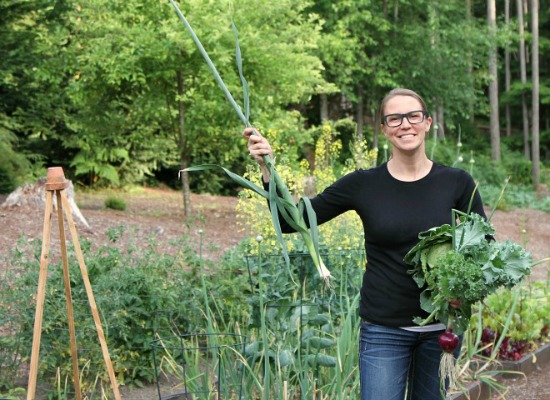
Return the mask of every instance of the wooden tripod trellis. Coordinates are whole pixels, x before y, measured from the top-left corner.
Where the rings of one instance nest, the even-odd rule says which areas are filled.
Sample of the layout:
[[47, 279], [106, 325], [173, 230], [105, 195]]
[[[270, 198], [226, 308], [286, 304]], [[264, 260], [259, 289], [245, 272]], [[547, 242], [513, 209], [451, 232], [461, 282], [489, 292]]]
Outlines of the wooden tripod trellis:
[[87, 271], [68, 199], [64, 189], [68, 187], [69, 183], [65, 178], [61, 167], [48, 168], [46, 184], [46, 200], [43, 231], [43, 237], [37, 298], [30, 369], [27, 396], [27, 400], [35, 400], [41, 336], [46, 290], [47, 272], [50, 248], [51, 221], [53, 213], [53, 197], [55, 192], [57, 203], [57, 212], [61, 249], [62, 263], [69, 331], [75, 393], [75, 399], [81, 400], [82, 396], [80, 387], [77, 349], [68, 263], [64, 223], [63, 210], [67, 219], [69, 229], [74, 245], [77, 258], [88, 298], [106, 366], [116, 400], [120, 400], [120, 395], [108, 349]]

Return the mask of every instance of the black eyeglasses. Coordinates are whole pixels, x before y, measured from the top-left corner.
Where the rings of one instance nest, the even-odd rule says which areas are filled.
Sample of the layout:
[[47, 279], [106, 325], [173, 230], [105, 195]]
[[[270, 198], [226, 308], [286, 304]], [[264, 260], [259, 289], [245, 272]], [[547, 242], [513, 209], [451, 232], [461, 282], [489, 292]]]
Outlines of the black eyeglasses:
[[427, 111], [423, 110], [416, 110], [403, 114], [399, 114], [399, 113], [384, 115], [381, 121], [389, 127], [398, 127], [403, 123], [403, 119], [406, 117], [410, 124], [416, 124], [420, 123], [424, 121], [425, 117], [429, 115]]

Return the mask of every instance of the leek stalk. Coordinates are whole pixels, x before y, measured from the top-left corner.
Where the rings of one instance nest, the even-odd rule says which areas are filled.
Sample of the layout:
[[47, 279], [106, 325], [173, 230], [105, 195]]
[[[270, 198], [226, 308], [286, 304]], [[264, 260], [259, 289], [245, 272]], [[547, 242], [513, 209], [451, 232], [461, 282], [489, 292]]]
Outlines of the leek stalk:
[[[274, 161], [268, 156], [264, 156], [265, 163], [270, 172], [269, 192], [242, 177], [220, 166], [211, 164], [201, 165], [187, 168], [181, 172], [201, 171], [213, 169], [221, 169], [233, 180], [244, 187], [250, 189], [269, 200], [273, 225], [278, 239], [281, 245], [286, 263], [290, 266], [290, 261], [285, 242], [283, 238], [279, 218], [279, 212], [289, 225], [299, 232], [320, 276], [328, 285], [330, 277], [330, 272], [326, 267], [320, 257], [318, 242], [318, 230], [315, 213], [308, 198], [301, 198], [297, 206], [287, 187], [275, 169]], [[245, 127], [251, 127], [249, 120], [249, 98], [248, 85], [242, 71], [242, 62], [237, 30], [232, 22], [233, 31], [236, 39], [236, 61], [243, 89], [244, 99], [244, 112], [230, 93], [212, 61], [189, 23], [174, 1], [170, 0], [171, 4], [189, 32], [196, 45], [212, 72], [215, 79]], [[309, 229], [304, 219], [304, 207], [309, 221]]]

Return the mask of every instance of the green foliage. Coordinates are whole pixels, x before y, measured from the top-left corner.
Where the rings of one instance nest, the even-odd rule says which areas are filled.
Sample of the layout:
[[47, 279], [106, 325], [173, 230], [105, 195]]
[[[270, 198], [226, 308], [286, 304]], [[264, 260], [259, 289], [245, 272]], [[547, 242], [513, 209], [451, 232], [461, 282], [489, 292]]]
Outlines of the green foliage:
[[[482, 149], [487, 146], [482, 140], [476, 139], [474, 133], [467, 134], [460, 129], [457, 134], [449, 134], [443, 139], [429, 138], [426, 144], [429, 156], [435, 161], [448, 165], [466, 170], [479, 182], [479, 190], [485, 204], [489, 206], [495, 205], [501, 196], [502, 188], [506, 183], [506, 190], [498, 203], [498, 209], [507, 210], [515, 207], [540, 209], [548, 212], [548, 197], [538, 195], [532, 186], [532, 167], [531, 162], [527, 160], [519, 153], [513, 150], [505, 143], [501, 146], [502, 160], [498, 162], [491, 160], [487, 152]], [[541, 164], [541, 183], [548, 185], [550, 181], [550, 177], [544, 164]]]
[[[175, 167], [184, 159], [200, 163], [220, 162], [239, 172], [243, 157], [241, 137], [237, 134], [235, 118], [169, 3], [146, 0], [120, 4], [102, 0], [94, 0], [83, 4], [71, 1], [53, 6], [47, 2], [20, 1], [15, 7], [0, 6], [2, 17], [0, 24], [6, 29], [1, 51], [11, 55], [0, 62], [0, 84], [6, 100], [0, 107], [1, 123], [23, 140], [23, 148], [37, 150], [45, 161], [71, 169], [70, 175], [88, 185], [114, 185], [139, 182], [159, 169]], [[275, 5], [268, 2], [261, 4], [240, 1], [230, 7], [224, 0], [207, 3], [199, 1], [185, 2], [185, 12], [214, 59], [230, 90], [240, 87], [234, 64], [234, 40], [231, 28], [232, 18], [242, 34], [243, 68], [253, 90], [252, 101], [255, 120], [278, 122], [290, 104], [303, 103], [326, 86], [320, 75], [321, 63], [312, 53], [319, 37], [317, 21], [302, 14], [305, 4], [286, 0]], [[228, 185], [223, 182], [195, 180], [191, 185], [213, 192], [222, 192]], [[253, 22], [248, 15], [256, 15]]]
[[13, 177], [7, 170], [0, 166], [0, 194], [4, 194], [12, 192], [16, 187], [16, 185]]
[[472, 318], [469, 335], [475, 337], [477, 343], [473, 347], [479, 347], [476, 357], [487, 364], [481, 369], [494, 362], [505, 361], [518, 361], [549, 339], [550, 325], [549, 313], [550, 309], [550, 304], [548, 300], [548, 282], [537, 281], [526, 283], [512, 290], [502, 289], [488, 297], [484, 303], [478, 307]]
[[28, 159], [17, 151], [17, 138], [10, 130], [5, 128], [2, 123], [2, 115], [0, 112], [0, 154], [2, 154], [2, 158], [0, 160], [0, 193], [10, 193], [30, 175], [31, 167]]
[[[534, 345], [540, 340], [544, 341], [548, 340], [548, 336], [550, 325], [550, 303], [548, 299], [549, 290], [548, 282], [530, 282], [521, 289], [519, 299], [506, 334], [511, 340], [518, 341], [522, 341]], [[503, 289], [488, 297], [485, 302], [486, 307], [482, 311], [483, 325], [498, 333], [502, 332], [502, 328], [505, 324], [511, 309], [513, 297], [508, 289]]]
[[[27, 347], [29, 344], [16, 335], [1, 334], [0, 337], [0, 393], [4, 394], [4, 390], [8, 390], [8, 394], [13, 394], [14, 387], [17, 379], [21, 375], [20, 366], [21, 364], [20, 355], [28, 351]], [[7, 272], [11, 269], [6, 268], [0, 279], [0, 327], [7, 332], [17, 332], [21, 322], [18, 318], [19, 309], [17, 304], [25, 304], [26, 299], [23, 294], [12, 292], [10, 297], [6, 298], [11, 291], [13, 281], [14, 277], [13, 273]], [[6, 261], [5, 266], [11, 265]]]
[[81, 150], [73, 159], [70, 166], [75, 168], [74, 175], [88, 175], [104, 180], [105, 184], [112, 186], [118, 186], [120, 182], [117, 170], [113, 164], [119, 164], [129, 160], [128, 152], [126, 150], [117, 148], [91, 147], [90, 151], [85, 151]]
[[[119, 247], [117, 242], [123, 233], [121, 228], [109, 233], [114, 244], [90, 253], [90, 243], [82, 241], [89, 276], [100, 314], [117, 379], [121, 383], [140, 385], [152, 382], [154, 375], [151, 342], [158, 336], [200, 331], [205, 328], [204, 314], [207, 308], [203, 301], [199, 277], [193, 265], [199, 262], [188, 239], [182, 238], [180, 256], [172, 256], [156, 252], [156, 242], [133, 244], [125, 250]], [[29, 307], [28, 299], [33, 297], [36, 290], [39, 270], [36, 258], [27, 259], [24, 253], [16, 251], [10, 263], [28, 272], [2, 281], [3, 287], [8, 285], [14, 290], [2, 290], [0, 294], [0, 325], [11, 328], [12, 335], [2, 336], [2, 372], [11, 373], [2, 380], [9, 384], [19, 369], [21, 361], [29, 358], [32, 340], [33, 330], [34, 307]], [[71, 364], [61, 265], [49, 265], [50, 274], [48, 281], [42, 333], [40, 373], [52, 380], [55, 369], [60, 367], [62, 376], [71, 376]], [[70, 274], [79, 356], [90, 361], [90, 365], [83, 380], [92, 383], [97, 374], [106, 381], [106, 371], [80, 271], [70, 251]], [[216, 291], [216, 304], [224, 306], [217, 315], [218, 320], [246, 320], [245, 312], [234, 306], [242, 294], [242, 288], [234, 281], [230, 283], [216, 279], [208, 280], [205, 289], [208, 293]]]
[[303, 395], [311, 395], [314, 389], [312, 383], [316, 381], [316, 387], [330, 396], [338, 398], [337, 393], [349, 393], [352, 398], [358, 389], [358, 381], [348, 371], [355, 368], [357, 361], [355, 348], [358, 321], [356, 310], [364, 260], [364, 250], [344, 249], [323, 252], [321, 256], [331, 270], [334, 280], [333, 290], [326, 291], [321, 279], [316, 273], [310, 257], [305, 253], [296, 252], [291, 254], [291, 270], [287, 269], [281, 255], [272, 254], [268, 244], [259, 241], [257, 251], [247, 256], [247, 265], [253, 290], [247, 301], [250, 306], [249, 341], [245, 351], [247, 363], [263, 388], [246, 387], [248, 395], [254, 398], [277, 396], [286, 381], [292, 390], [300, 390]]
[[16, 389], [11, 389], [6, 393], [7, 392], [0, 391], [0, 396], [1, 396], [6, 400], [16, 400], [22, 398], [26, 395], [26, 390], [23, 388], [14, 388]]
[[[276, 397], [287, 384], [288, 389], [311, 397], [315, 388], [330, 398], [346, 400], [357, 396], [359, 385], [356, 348], [359, 334], [358, 301], [365, 258], [364, 249], [324, 247], [322, 256], [334, 277], [332, 289], [326, 291], [308, 255], [298, 250], [291, 253], [291, 268], [287, 268], [282, 256], [275, 253], [267, 241], [256, 241], [254, 248], [246, 243], [226, 253], [215, 263], [202, 257], [203, 238], [184, 237], [177, 242], [181, 245], [177, 257], [158, 252], [158, 243], [152, 240], [123, 247], [120, 241], [126, 233], [123, 225], [107, 232], [113, 244], [91, 252], [91, 242], [81, 242], [118, 380], [127, 384], [142, 385], [154, 379], [151, 342], [162, 336], [166, 345], [175, 344], [179, 335], [210, 333], [245, 335], [247, 345], [238, 368], [231, 368], [232, 379], [238, 378], [244, 367], [243, 389], [248, 398]], [[21, 364], [29, 355], [34, 313], [28, 299], [35, 295], [38, 275], [37, 262], [41, 244], [37, 241], [30, 253], [15, 249], [8, 263], [14, 273], [0, 278], [0, 324], [15, 334], [1, 336], [0, 376], [10, 394], [14, 390], [10, 385]], [[52, 382], [70, 376], [71, 369], [61, 266], [51, 264], [41, 349], [41, 379]], [[97, 374], [105, 380], [103, 363], [86, 297], [72, 251], [70, 251], [71, 281], [80, 357], [90, 361], [90, 365], [83, 369], [83, 383], [89, 388]], [[527, 301], [518, 307], [522, 324], [517, 324], [518, 330], [533, 326], [535, 320], [547, 323], [548, 310], [538, 306], [548, 293], [532, 289], [529, 299], [537, 298], [537, 304]], [[157, 361], [164, 373], [181, 374], [181, 354], [168, 348]], [[187, 364], [187, 374], [196, 382], [203, 380], [206, 365], [213, 360], [198, 352]], [[467, 291], [476, 289], [465, 286], [464, 279], [456, 279], [452, 285]], [[51, 375], [60, 366], [60, 379]], [[338, 237], [350, 236], [349, 232], [341, 231]], [[502, 303], [502, 310], [509, 310], [511, 305]], [[501, 295], [496, 298], [503, 302], [509, 296]]]
[[[72, 117], [71, 128], [76, 132], [66, 140], [66, 146], [80, 149], [72, 164], [78, 174], [91, 173], [116, 184], [116, 175], [105, 164], [112, 166], [124, 181], [138, 180], [150, 173], [159, 165], [176, 166], [181, 157], [192, 159], [194, 164], [215, 163], [229, 159], [228, 167], [238, 166], [241, 158], [239, 142], [240, 136], [235, 134], [235, 119], [194, 45], [168, 2], [159, 4], [146, 0], [121, 5], [97, 0], [74, 12], [74, 17], [86, 20], [86, 24], [77, 23], [80, 33], [70, 50], [79, 52], [74, 68], [77, 76], [70, 84], [70, 98], [79, 109], [93, 109], [93, 113], [80, 113]], [[289, 1], [286, 7], [254, 8], [255, 24], [244, 16], [250, 15], [250, 3], [242, 2], [234, 7], [233, 18], [241, 33], [244, 52], [244, 68], [252, 90], [255, 118], [267, 119], [271, 112], [282, 104], [299, 101], [323, 81], [317, 76], [320, 65], [307, 51], [316, 36], [314, 25], [307, 22], [296, 29], [293, 20], [299, 16], [300, 5]], [[197, 1], [185, 4], [185, 12], [213, 58], [230, 91], [237, 92], [239, 81], [234, 70], [234, 39], [231, 30], [231, 19], [221, 4], [219, 8]], [[267, 42], [276, 47], [275, 33], [279, 41], [288, 38], [276, 49], [272, 48], [273, 59], [267, 54], [257, 55]], [[183, 107], [185, 116], [183, 137], [179, 132], [178, 107]], [[283, 62], [301, 66], [290, 70], [279, 68]], [[271, 93], [271, 104], [256, 99], [265, 97], [265, 92]], [[209, 181], [201, 181], [202, 190], [210, 190]], [[107, 19], [95, 18], [100, 8]], [[249, 72], [249, 60], [254, 60], [255, 68]], [[178, 75], [184, 91], [178, 92]], [[254, 40], [249, 39], [251, 28], [255, 31]], [[116, 153], [124, 150], [127, 156]], [[276, 32], [273, 23], [278, 20]]]
[[123, 198], [114, 197], [110, 197], [105, 200], [105, 207], [111, 209], [123, 211], [126, 209], [126, 203]]
[[[121, 185], [149, 180], [158, 170], [175, 170], [184, 160], [199, 164], [220, 164], [240, 174], [244, 172], [245, 157], [237, 120], [169, 3], [146, 0], [119, 3], [105, 0], [52, 2], [24, 0], [0, 5], [2, 35], [0, 66], [0, 90], [4, 96], [0, 106], [0, 129], [10, 133], [9, 141], [0, 131], [0, 146], [10, 166], [2, 165], [18, 184], [38, 175], [34, 172], [48, 164], [62, 165], [73, 181], [91, 185]], [[470, 11], [460, 0], [406, 2], [394, 8], [383, 2], [368, 0], [335, 3], [322, 0], [299, 2], [285, 0], [278, 3], [216, 0], [208, 2], [192, 0], [181, 5], [232, 93], [238, 94], [241, 87], [234, 60], [234, 41], [230, 20], [237, 25], [242, 52], [242, 68], [251, 89], [251, 120], [254, 125], [285, 132], [284, 151], [292, 158], [306, 156], [312, 145], [310, 126], [320, 124], [318, 95], [328, 94], [330, 120], [355, 115], [359, 104], [363, 104], [365, 130], [369, 135], [377, 121], [372, 118], [382, 95], [395, 86], [411, 87], [424, 95], [431, 111], [444, 106], [446, 131], [464, 129], [464, 160], [471, 149], [483, 173], [476, 178], [500, 183], [503, 175], [528, 185], [530, 165], [520, 160], [523, 149], [521, 130], [521, 96], [530, 94], [531, 84], [520, 84], [518, 63], [512, 62], [512, 90], [502, 94], [501, 105], [509, 105], [512, 115], [512, 135], [501, 139], [519, 159], [503, 156], [504, 170], [481, 159], [489, 156], [489, 138], [487, 134], [487, 49], [494, 44], [486, 33], [486, 12], [475, 2]], [[194, 190], [234, 194], [235, 186], [217, 175], [206, 180], [194, 175], [190, 182]], [[501, 26], [495, 40], [500, 49], [517, 47], [518, 35], [513, 17], [510, 27]], [[540, 81], [541, 115], [548, 115], [548, 78], [543, 70]], [[349, 130], [341, 131], [344, 158], [348, 158]], [[541, 38], [548, 30], [549, 16], [541, 12], [540, 23]], [[549, 130], [540, 130], [540, 149], [548, 148]], [[542, 39], [540, 48], [541, 66], [548, 57], [548, 47]], [[450, 160], [457, 161], [452, 150]]]

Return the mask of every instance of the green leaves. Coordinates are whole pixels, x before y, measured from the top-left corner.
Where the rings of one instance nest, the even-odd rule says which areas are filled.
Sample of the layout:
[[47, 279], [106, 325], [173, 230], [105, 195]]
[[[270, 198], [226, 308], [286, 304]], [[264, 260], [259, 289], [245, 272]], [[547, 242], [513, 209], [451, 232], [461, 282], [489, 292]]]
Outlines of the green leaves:
[[491, 225], [487, 222], [479, 214], [473, 213], [469, 215], [461, 217], [461, 223], [456, 226], [454, 236], [456, 240], [455, 246], [457, 251], [465, 251], [470, 247], [475, 247], [485, 242], [488, 235], [492, 235], [496, 232]]
[[416, 265], [421, 261], [422, 257], [426, 257], [428, 255], [424, 250], [443, 243], [447, 243], [452, 240], [453, 235], [451, 225], [445, 224], [439, 227], [435, 227], [419, 234], [419, 238], [421, 239], [418, 244], [414, 247], [405, 255], [404, 260], [409, 264]]
[[482, 268], [486, 282], [495, 285], [501, 285], [510, 288], [519, 282], [524, 276], [529, 274], [531, 269], [532, 263], [531, 255], [522, 247], [516, 243], [509, 241], [499, 242], [493, 244], [487, 254], [489, 258]]

